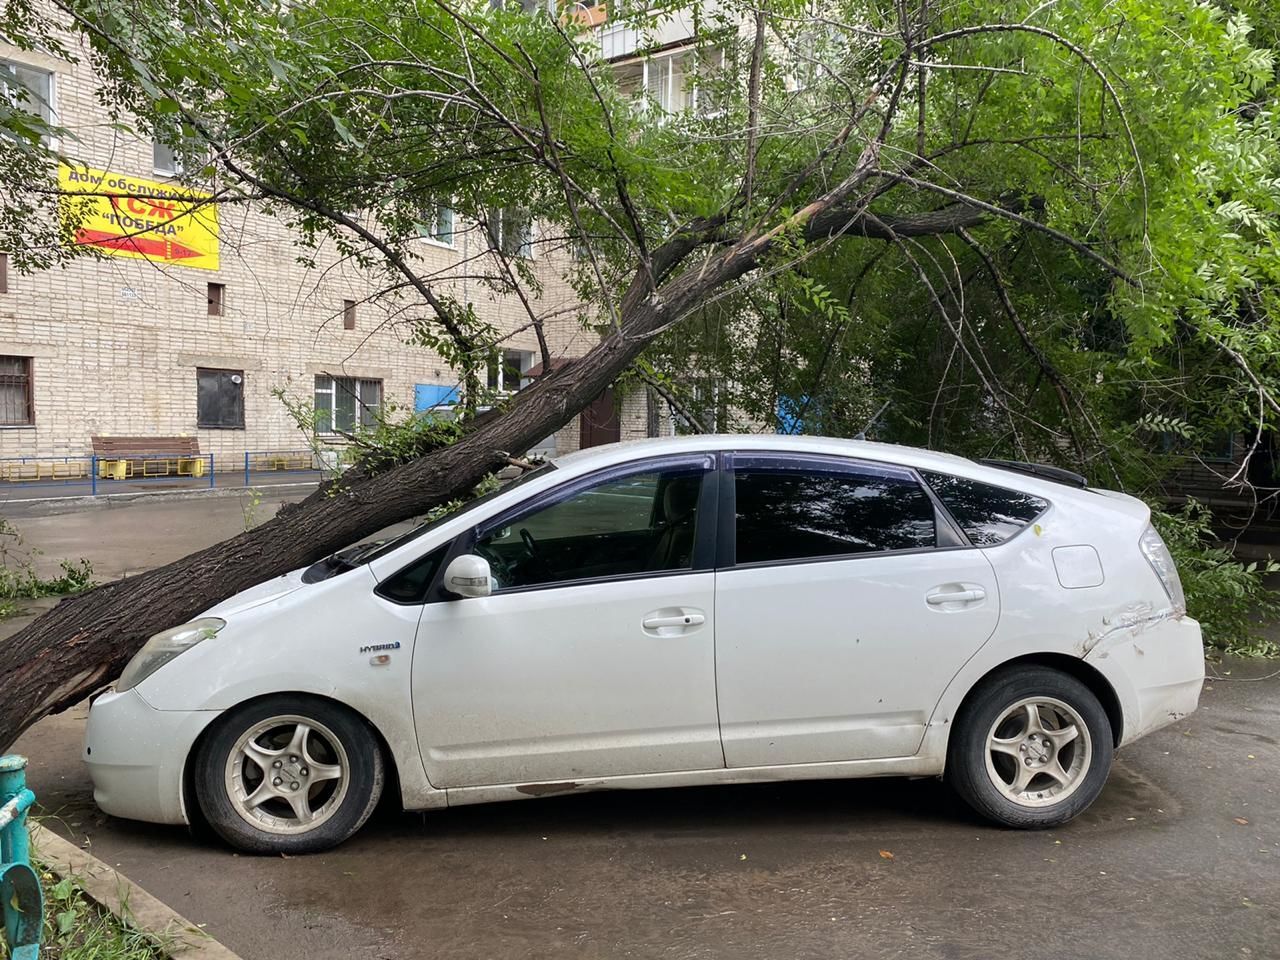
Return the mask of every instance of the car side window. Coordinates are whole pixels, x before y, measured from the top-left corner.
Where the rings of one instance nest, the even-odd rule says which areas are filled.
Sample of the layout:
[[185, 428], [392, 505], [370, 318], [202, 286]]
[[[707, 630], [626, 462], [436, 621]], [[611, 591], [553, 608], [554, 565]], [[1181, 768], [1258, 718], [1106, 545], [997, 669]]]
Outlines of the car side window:
[[934, 504], [918, 482], [906, 471], [868, 466], [821, 468], [806, 464], [799, 469], [748, 461], [734, 464], [736, 564], [843, 556], [897, 550], [927, 548], [937, 545]]
[[661, 469], [610, 478], [481, 533], [471, 550], [489, 562], [497, 591], [563, 582], [692, 569], [699, 517], [698, 508], [704, 468], [692, 465]]
[[922, 470], [922, 475], [966, 535], [972, 544], [981, 546], [994, 545], [1006, 541], [1028, 525], [1049, 507], [1048, 501], [1033, 495], [969, 479]]
[[427, 592], [448, 550], [448, 545], [437, 549], [406, 566], [385, 580], [376, 588], [375, 593], [393, 602], [401, 604], [419, 604], [425, 602]]

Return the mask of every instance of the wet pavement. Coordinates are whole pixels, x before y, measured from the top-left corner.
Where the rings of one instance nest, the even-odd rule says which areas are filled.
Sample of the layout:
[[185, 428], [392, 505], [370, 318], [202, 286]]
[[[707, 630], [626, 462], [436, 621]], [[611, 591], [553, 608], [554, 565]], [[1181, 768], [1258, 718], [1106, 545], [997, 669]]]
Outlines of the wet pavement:
[[[201, 491], [175, 496], [155, 496], [125, 501], [102, 498], [72, 506], [53, 501], [31, 504], [0, 504], [0, 515], [19, 533], [22, 543], [9, 545], [10, 561], [29, 559], [41, 575], [56, 575], [60, 560], [88, 559], [97, 581], [104, 581], [145, 571], [232, 536], [273, 516], [282, 502], [302, 499], [315, 489], [310, 485], [286, 490], [238, 490], [214, 495]], [[0, 637], [6, 636], [5, 624], [0, 624]]]
[[107, 819], [93, 808], [78, 749], [83, 720], [75, 713], [47, 719], [17, 745], [33, 758], [30, 779], [56, 830], [80, 842], [250, 960], [462, 958], [911, 958], [917, 960], [1100, 958], [1280, 958], [1280, 678], [1265, 682], [1211, 682], [1199, 713], [1120, 752], [1109, 786], [1090, 811], [1066, 828], [1036, 834], [995, 829], [975, 821], [936, 780], [851, 781], [608, 793], [459, 808], [419, 815], [383, 811], [346, 845], [326, 854], [291, 858], [239, 856], [184, 831]]
[[[326, 854], [294, 858], [240, 856], [186, 831], [109, 819], [94, 809], [79, 752], [84, 710], [46, 719], [15, 746], [32, 758], [30, 779], [52, 828], [80, 842], [249, 960], [480, 958], [891, 958], [954, 960], [1089, 958], [1181, 960], [1280, 957], [1280, 675], [1258, 680], [1280, 664], [1236, 663], [1214, 667], [1231, 677], [1208, 683], [1198, 713], [1119, 752], [1110, 784], [1089, 812], [1063, 829], [1038, 833], [999, 830], [978, 822], [935, 780], [878, 780], [587, 794], [414, 814], [383, 810], [347, 844]], [[199, 528], [209, 534], [220, 522], [238, 530], [230, 513]]]

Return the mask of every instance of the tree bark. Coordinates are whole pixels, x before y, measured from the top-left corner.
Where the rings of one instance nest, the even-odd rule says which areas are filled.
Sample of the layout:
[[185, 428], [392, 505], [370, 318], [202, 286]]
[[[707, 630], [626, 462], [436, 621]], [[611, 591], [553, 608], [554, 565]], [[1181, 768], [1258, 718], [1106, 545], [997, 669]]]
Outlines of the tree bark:
[[[684, 262], [722, 227], [716, 221], [700, 221], [677, 233], [654, 252], [647, 269], [639, 269], [620, 303], [621, 326], [574, 363], [561, 365], [518, 394], [510, 411], [481, 423], [454, 444], [373, 476], [351, 473], [256, 528], [157, 569], [105, 585], [62, 601], [0, 647], [0, 746], [7, 746], [39, 718], [77, 703], [113, 679], [150, 635], [189, 620], [214, 604], [253, 585], [315, 561], [383, 527], [423, 513], [462, 494], [542, 438], [563, 426], [629, 367], [652, 338], [676, 323], [716, 290], [751, 271], [782, 229], [738, 238], [694, 264]], [[886, 215], [871, 219], [837, 209], [845, 195], [830, 195], [810, 206], [803, 229], [811, 240], [839, 233], [878, 237]], [[955, 204], [939, 212], [890, 219], [899, 234], [950, 232], [977, 222], [980, 212]], [[649, 277], [667, 278], [655, 293]]]

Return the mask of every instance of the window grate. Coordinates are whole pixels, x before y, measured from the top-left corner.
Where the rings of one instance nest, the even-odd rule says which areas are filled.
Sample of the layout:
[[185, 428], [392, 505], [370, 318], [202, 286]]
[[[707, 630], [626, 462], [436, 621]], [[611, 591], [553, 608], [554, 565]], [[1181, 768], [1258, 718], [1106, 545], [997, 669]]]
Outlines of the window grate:
[[0, 426], [26, 426], [34, 423], [32, 380], [32, 357], [0, 356]]

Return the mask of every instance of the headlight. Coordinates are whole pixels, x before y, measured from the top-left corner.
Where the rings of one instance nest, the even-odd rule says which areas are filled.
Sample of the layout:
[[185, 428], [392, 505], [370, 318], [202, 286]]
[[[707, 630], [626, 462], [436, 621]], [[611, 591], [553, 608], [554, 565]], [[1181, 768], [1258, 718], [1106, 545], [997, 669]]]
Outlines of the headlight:
[[117, 691], [125, 691], [137, 685], [170, 660], [202, 641], [216, 635], [226, 624], [225, 620], [215, 617], [206, 617], [166, 630], [151, 637], [126, 666], [116, 685]]
[[1144, 555], [1160, 579], [1172, 604], [1175, 615], [1183, 615], [1186, 611], [1185, 596], [1172, 555], [1154, 527], [1149, 525], [1140, 538], [1140, 546]]

